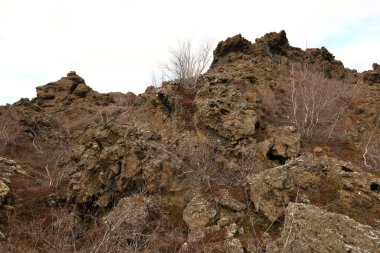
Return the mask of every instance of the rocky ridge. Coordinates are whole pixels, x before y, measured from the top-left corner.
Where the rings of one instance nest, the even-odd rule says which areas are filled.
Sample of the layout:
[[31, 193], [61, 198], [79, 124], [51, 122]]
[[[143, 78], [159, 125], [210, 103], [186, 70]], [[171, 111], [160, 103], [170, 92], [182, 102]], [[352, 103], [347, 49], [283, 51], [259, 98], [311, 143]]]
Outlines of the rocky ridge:
[[[47, 252], [56, 252], [57, 248], [64, 252], [106, 252], [112, 247], [118, 252], [308, 252], [318, 248], [322, 252], [377, 252], [379, 245], [380, 213], [380, 180], [378, 174], [379, 153], [376, 146], [380, 138], [379, 116], [380, 106], [380, 68], [375, 63], [372, 70], [361, 73], [348, 69], [325, 48], [301, 50], [290, 45], [284, 31], [266, 34], [252, 43], [238, 35], [221, 42], [216, 47], [212, 64], [193, 89], [185, 89], [175, 80], [163, 83], [162, 87], [148, 89], [141, 95], [116, 93], [102, 94], [92, 90], [83, 79], [73, 71], [58, 81], [37, 87], [37, 97], [30, 101], [26, 99], [0, 109], [2, 129], [0, 155], [14, 159], [28, 171], [29, 179], [19, 179], [10, 185], [10, 176], [23, 171], [14, 162], [0, 158], [0, 206], [0, 210], [13, 209], [14, 215], [2, 211], [0, 229], [3, 233], [0, 249], [5, 252], [25, 250], [31, 245]], [[339, 97], [345, 116], [336, 121], [318, 123], [313, 138], [306, 135], [302, 125], [296, 124], [291, 89], [305, 73], [321, 78], [322, 82], [335, 82], [355, 88], [355, 93]], [[70, 213], [63, 218], [71, 230], [59, 235], [61, 240], [49, 237], [23, 239], [25, 234], [12, 231], [12, 221], [24, 222], [26, 231], [40, 221], [42, 225], [58, 217], [50, 215], [58, 210]], [[21, 212], [26, 202], [20, 181], [38, 191], [38, 205], [30, 209], [44, 215], [30, 217]], [[59, 222], [55, 219], [48, 228], [53, 229]], [[5, 133], [11, 123], [14, 134]], [[322, 132], [332, 132], [326, 139]], [[41, 218], [48, 213], [49, 220]], [[324, 117], [328, 111], [319, 113]]]

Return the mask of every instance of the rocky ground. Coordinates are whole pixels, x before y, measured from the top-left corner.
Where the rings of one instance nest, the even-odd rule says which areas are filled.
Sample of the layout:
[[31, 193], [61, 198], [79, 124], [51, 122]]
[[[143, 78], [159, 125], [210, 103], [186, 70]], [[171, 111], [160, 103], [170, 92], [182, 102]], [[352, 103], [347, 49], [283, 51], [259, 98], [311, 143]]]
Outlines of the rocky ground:
[[0, 107], [0, 252], [7, 252], [304, 252], [380, 252], [380, 69], [378, 64], [373, 64], [373, 69], [362, 73], [344, 67], [326, 48], [302, 50], [289, 45], [285, 31], [267, 34], [252, 43], [238, 35], [219, 43], [214, 51], [214, 59], [209, 70], [200, 78], [196, 87], [184, 88], [178, 80], [163, 83], [161, 87], [148, 87], [144, 94], [118, 93], [101, 94], [91, 89], [73, 70], [58, 81], [37, 87], [37, 97], [31, 100], [23, 99], [13, 104]]

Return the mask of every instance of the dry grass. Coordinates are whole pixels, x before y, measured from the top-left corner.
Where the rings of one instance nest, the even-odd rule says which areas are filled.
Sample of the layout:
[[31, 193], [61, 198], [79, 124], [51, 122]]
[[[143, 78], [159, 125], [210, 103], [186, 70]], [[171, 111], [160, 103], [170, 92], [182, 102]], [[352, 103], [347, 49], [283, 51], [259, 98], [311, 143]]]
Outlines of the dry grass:
[[[155, 247], [155, 242], [159, 242], [158, 237], [160, 226], [159, 216], [155, 215], [154, 210], [150, 210], [146, 222], [141, 223], [134, 223], [133, 219], [143, 214], [138, 202], [121, 211], [106, 223], [97, 215], [91, 212], [86, 213], [86, 210], [80, 209], [71, 206], [65, 206], [61, 208], [55, 207], [46, 207], [43, 211], [39, 210], [38, 215], [34, 216], [24, 217], [25, 214], [15, 212], [9, 217], [5, 231], [6, 238], [0, 246], [1, 252], [90, 252], [94, 253], [117, 252], [151, 252]], [[137, 200], [134, 196], [133, 201]]]
[[3, 248], [8, 252], [76, 252], [75, 241], [80, 232], [80, 227], [77, 226], [77, 218], [74, 211], [71, 211], [67, 209], [55, 209], [51, 208], [41, 217], [36, 217], [27, 221], [18, 219], [16, 213], [9, 218], [5, 244]]

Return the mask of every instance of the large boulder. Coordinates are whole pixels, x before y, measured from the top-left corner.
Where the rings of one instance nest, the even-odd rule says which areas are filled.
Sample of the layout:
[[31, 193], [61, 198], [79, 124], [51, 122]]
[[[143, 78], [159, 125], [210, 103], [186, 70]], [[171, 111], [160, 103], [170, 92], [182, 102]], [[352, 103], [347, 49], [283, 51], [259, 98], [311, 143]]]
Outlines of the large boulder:
[[226, 240], [224, 243], [224, 248], [226, 253], [244, 253], [243, 245], [242, 244], [239, 240], [235, 238], [231, 240]]
[[115, 125], [113, 128], [101, 127], [88, 132], [89, 137], [91, 141], [77, 149], [73, 158], [77, 163], [78, 166], [76, 172], [72, 174], [70, 184], [71, 194], [71, 198], [75, 198], [79, 203], [86, 203], [93, 202], [94, 205], [104, 207], [113, 205], [113, 200], [144, 189], [150, 193], [161, 191], [174, 193], [182, 190], [182, 179], [180, 175], [183, 167], [182, 162], [178, 157], [168, 150], [161, 142], [161, 136], [155, 132], [144, 129], [134, 125], [127, 125], [120, 127]]
[[[197, 94], [195, 98], [196, 114], [196, 124], [201, 129], [208, 129], [218, 134], [221, 139], [225, 139], [235, 141], [252, 137], [255, 132], [255, 127], [258, 121], [257, 102], [253, 90], [251, 95], [248, 90], [244, 92], [244, 87], [238, 87], [232, 80], [227, 82], [229, 83], [215, 85], [211, 83], [204, 86]], [[240, 93], [236, 92], [236, 89], [242, 89]], [[214, 82], [220, 82], [217, 78]], [[252, 98], [248, 96], [253, 96]]]
[[[198, 135], [202, 140], [206, 140], [208, 145], [232, 157], [241, 157], [245, 154], [250, 157], [256, 156], [255, 148], [256, 144], [255, 137], [262, 113], [260, 98], [257, 92], [257, 88], [254, 83], [256, 78], [251, 74], [242, 72], [236, 72], [237, 77], [227, 78], [220, 74], [216, 75], [211, 74], [204, 78], [206, 81], [198, 90], [194, 100], [195, 112], [193, 118]], [[234, 159], [227, 159], [231, 161]]]
[[134, 194], [134, 195], [121, 199], [118, 203], [112, 210], [112, 211], [102, 218], [102, 222], [107, 225], [111, 228], [116, 229], [116, 227], [120, 230], [124, 230], [126, 236], [132, 236], [133, 233], [140, 232], [144, 230], [149, 222], [150, 217], [149, 213], [152, 208], [153, 204], [152, 199], [141, 194]]
[[[349, 163], [332, 158], [306, 153], [295, 159], [289, 160], [287, 164], [263, 171], [259, 173], [251, 173], [246, 179], [249, 186], [250, 198], [254, 205], [256, 210], [264, 214], [269, 220], [273, 221], [283, 214], [284, 210], [290, 201], [295, 201], [309, 203], [329, 207], [329, 209], [339, 213], [343, 213], [363, 222], [373, 223], [373, 219], [380, 216], [380, 180], [370, 174], [365, 172]], [[360, 214], [365, 211], [367, 215], [367, 220]]]
[[266, 252], [270, 253], [281, 252], [287, 253], [298, 252], [314, 252], [327, 253], [334, 252], [338, 253], [357, 252], [379, 252], [380, 238], [380, 231], [368, 226], [359, 223], [346, 216], [330, 212], [325, 211], [315, 206], [297, 203], [290, 203], [286, 209], [285, 214], [285, 223], [280, 238], [275, 242], [269, 245]]
[[271, 159], [277, 159], [284, 163], [287, 160], [291, 158], [295, 158], [299, 156], [301, 149], [301, 137], [294, 127], [290, 126], [285, 126], [279, 128], [274, 131], [273, 136], [273, 145], [269, 151], [269, 155]]
[[266, 157], [273, 161], [277, 161], [283, 165], [287, 160], [298, 157], [301, 152], [301, 138], [300, 134], [295, 127], [291, 126], [274, 127], [270, 126], [267, 131], [269, 138], [262, 141], [257, 144], [257, 148], [259, 153], [262, 157]]
[[192, 230], [203, 228], [215, 221], [217, 217], [218, 212], [214, 205], [207, 200], [203, 196], [197, 195], [192, 199], [186, 207], [183, 214], [183, 218], [187, 225]]
[[196, 195], [188, 204], [184, 210], [183, 215], [183, 219], [189, 228], [190, 232], [188, 236], [188, 241], [195, 241], [200, 239], [204, 236], [207, 229], [205, 228], [215, 222], [218, 217], [218, 211], [214, 204], [209, 201], [201, 195]]
[[256, 174], [252, 174], [247, 177], [247, 182], [249, 187], [250, 193], [250, 199], [253, 203], [256, 210], [264, 214], [270, 221], [274, 221], [283, 214], [284, 207], [289, 203], [289, 194], [293, 191], [295, 187], [292, 179], [286, 169], [279, 167], [281, 168], [275, 168], [261, 172]]

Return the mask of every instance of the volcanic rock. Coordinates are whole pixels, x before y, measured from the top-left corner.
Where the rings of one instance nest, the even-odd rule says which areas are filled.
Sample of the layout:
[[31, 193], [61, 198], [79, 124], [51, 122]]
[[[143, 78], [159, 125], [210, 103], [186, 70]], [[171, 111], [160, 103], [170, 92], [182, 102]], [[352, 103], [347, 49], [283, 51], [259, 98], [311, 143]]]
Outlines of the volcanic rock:
[[321, 253], [334, 252], [379, 252], [380, 236], [380, 231], [376, 230], [369, 226], [363, 225], [353, 220], [346, 216], [325, 211], [315, 206], [295, 203], [290, 203], [286, 209], [285, 214], [285, 222], [280, 239], [267, 247], [267, 252], [271, 253], [278, 252], [312, 252], [316, 250]]

